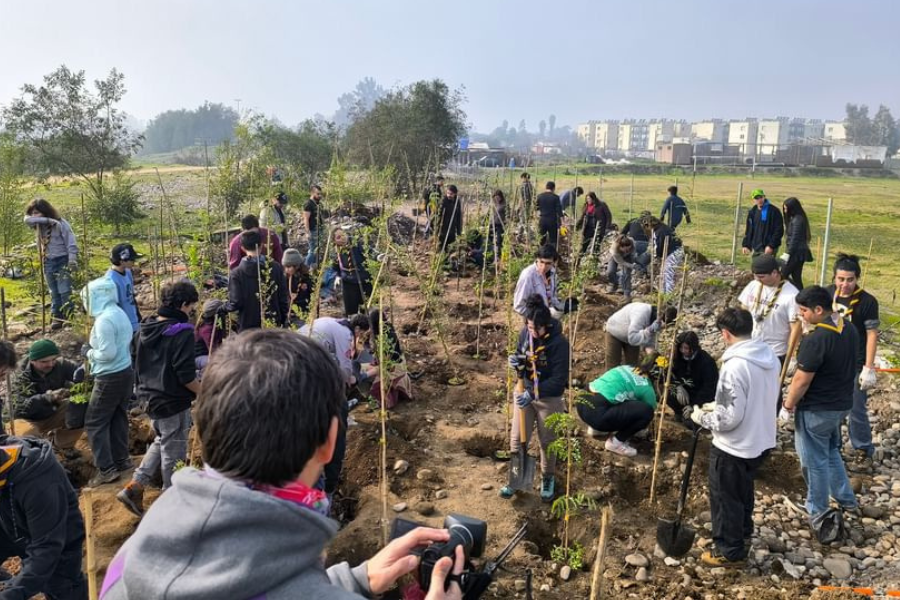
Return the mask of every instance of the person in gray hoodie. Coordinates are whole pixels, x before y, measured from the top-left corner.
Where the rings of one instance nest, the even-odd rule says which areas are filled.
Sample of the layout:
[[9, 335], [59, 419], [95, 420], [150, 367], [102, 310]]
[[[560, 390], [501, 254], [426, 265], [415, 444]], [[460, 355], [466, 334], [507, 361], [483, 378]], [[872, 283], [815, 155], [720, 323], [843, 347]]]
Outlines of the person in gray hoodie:
[[770, 347], [760, 339], [752, 339], [753, 316], [742, 308], [727, 308], [716, 317], [716, 327], [721, 333], [726, 346], [723, 356], [714, 404], [694, 407], [691, 418], [694, 423], [713, 432], [713, 439], [709, 459], [709, 484], [714, 548], [701, 554], [701, 562], [712, 567], [742, 566], [748, 552], [750, 538], [753, 532], [754, 490], [755, 473], [776, 443], [776, 401], [779, 394], [780, 362]]
[[605, 328], [605, 358], [607, 371], [620, 365], [637, 366], [640, 361], [641, 348], [650, 351], [655, 350], [658, 333], [664, 325], [674, 322], [677, 316], [677, 308], [669, 306], [665, 308], [662, 315], [657, 314], [657, 307], [646, 303], [636, 302], [626, 305], [608, 318]]
[[[333, 453], [344, 394], [342, 378], [335, 362], [318, 342], [285, 330], [250, 330], [226, 341], [209, 362], [194, 412], [205, 469], [184, 468], [175, 473], [173, 486], [157, 499], [109, 565], [100, 593], [101, 600], [157, 599], [162, 600], [197, 600], [211, 598], [285, 600], [312, 598], [319, 600], [348, 600], [384, 594], [401, 577], [417, 569], [419, 560], [412, 550], [432, 542], [449, 540], [448, 531], [421, 527], [391, 542], [368, 561], [352, 569], [346, 562], [324, 568], [323, 553], [339, 527], [327, 517], [328, 497], [313, 487]], [[454, 579], [444, 591], [447, 575], [462, 572], [464, 557], [460, 547], [453, 561], [448, 556], [437, 562], [426, 600], [461, 600], [461, 589]]]

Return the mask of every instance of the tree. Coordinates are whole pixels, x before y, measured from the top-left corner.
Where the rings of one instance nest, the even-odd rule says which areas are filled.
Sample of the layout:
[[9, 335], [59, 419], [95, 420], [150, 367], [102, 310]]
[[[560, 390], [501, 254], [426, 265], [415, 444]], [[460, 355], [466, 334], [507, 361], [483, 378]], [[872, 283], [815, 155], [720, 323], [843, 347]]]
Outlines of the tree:
[[556, 129], [556, 124], [557, 118], [555, 114], [551, 114], [548, 118], [549, 128], [549, 133], [552, 137]]
[[384, 97], [386, 93], [383, 87], [378, 84], [374, 78], [366, 77], [357, 83], [353, 91], [342, 94], [338, 99], [339, 107], [332, 119], [333, 123], [339, 127], [346, 127], [353, 121], [373, 108], [378, 100]]
[[102, 197], [92, 197], [88, 205], [88, 210], [92, 218], [99, 222], [112, 225], [117, 237], [121, 234], [123, 226], [131, 224], [145, 216], [140, 209], [140, 193], [135, 189], [136, 183], [126, 171], [120, 169], [113, 172], [111, 180], [107, 184]]
[[525, 133], [527, 132], [526, 123], [524, 119], [522, 119], [519, 124], [518, 129], [520, 133]]
[[2, 246], [4, 255], [8, 255], [12, 246], [24, 240], [28, 230], [22, 223], [25, 195], [25, 178], [26, 152], [24, 147], [16, 142], [13, 136], [8, 134], [0, 134], [0, 242]]
[[898, 130], [897, 124], [890, 111], [886, 106], [880, 105], [878, 110], [872, 120], [872, 127], [873, 135], [878, 145], [882, 145], [887, 147], [889, 156], [893, 156], [900, 147], [900, 130]]
[[547, 122], [543, 120], [542, 119], [539, 123], [539, 137], [543, 139], [545, 136], [547, 132]]
[[176, 151], [200, 143], [207, 142], [213, 146], [231, 138], [239, 118], [235, 110], [222, 104], [208, 102], [193, 110], [178, 109], [166, 111], [160, 114], [149, 123], [145, 132], [142, 153], [146, 154]]
[[416, 82], [405, 88], [390, 92], [376, 103], [370, 111], [356, 120], [347, 130], [346, 145], [349, 158], [354, 164], [379, 168], [393, 167], [397, 178], [394, 183], [399, 191], [416, 191], [428, 170], [446, 161], [455, 151], [459, 138], [466, 132], [465, 115], [461, 107], [464, 98], [461, 90], [451, 91], [442, 80]]
[[875, 137], [871, 119], [868, 114], [868, 106], [848, 103], [846, 106], [846, 113], [845, 126], [847, 139], [850, 143], [860, 145], [875, 145]]
[[86, 88], [84, 71], [72, 72], [64, 65], [44, 77], [44, 85], [38, 87], [28, 84], [23, 86], [23, 97], [12, 102], [2, 113], [7, 129], [34, 152], [37, 170], [45, 175], [76, 176], [86, 183], [95, 198], [102, 199], [104, 180], [108, 172], [126, 166], [132, 153], [140, 147], [142, 138], [131, 133], [125, 125], [125, 114], [116, 108], [125, 93], [124, 76], [113, 68], [105, 80], [94, 80], [95, 94]]

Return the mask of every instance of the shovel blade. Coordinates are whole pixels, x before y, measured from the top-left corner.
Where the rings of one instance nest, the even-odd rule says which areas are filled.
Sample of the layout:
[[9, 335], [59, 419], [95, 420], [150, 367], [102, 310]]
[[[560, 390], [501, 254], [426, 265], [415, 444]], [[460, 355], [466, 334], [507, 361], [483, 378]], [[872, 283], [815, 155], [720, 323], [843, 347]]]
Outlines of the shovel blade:
[[515, 454], [510, 462], [508, 485], [512, 490], [527, 491], [532, 491], [535, 472], [535, 458], [531, 456], [522, 448], [518, 454]]
[[657, 541], [661, 549], [665, 552], [667, 556], [678, 557], [685, 555], [692, 548], [696, 535], [696, 531], [692, 528], [683, 524], [678, 520], [659, 519], [657, 529]]

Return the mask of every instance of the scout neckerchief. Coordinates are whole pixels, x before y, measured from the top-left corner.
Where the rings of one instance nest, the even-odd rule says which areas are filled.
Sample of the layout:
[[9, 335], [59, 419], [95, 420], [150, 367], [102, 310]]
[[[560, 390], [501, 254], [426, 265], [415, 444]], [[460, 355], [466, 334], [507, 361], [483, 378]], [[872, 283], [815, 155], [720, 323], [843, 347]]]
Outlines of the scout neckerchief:
[[343, 272], [346, 271], [348, 274], [356, 272], [356, 268], [354, 262], [352, 254], [352, 246], [347, 251], [348, 264], [349, 265], [345, 266], [341, 258], [341, 252], [339, 251], [337, 255], [340, 270]]
[[549, 333], [545, 332], [543, 336], [540, 336], [539, 341], [540, 345], [535, 348], [535, 337], [529, 331], [529, 356], [528, 358], [531, 363], [532, 373], [532, 379], [534, 386], [536, 399], [540, 399], [539, 392], [539, 373], [537, 367], [537, 359], [540, 354], [544, 352], [546, 347], [541, 340], [545, 340], [549, 337]]
[[539, 273], [535, 269], [535, 271], [540, 278], [545, 290], [546, 303], [548, 307], [553, 306], [552, 299], [555, 293], [553, 282], [553, 270], [552, 267], [547, 277], [545, 277]]
[[833, 324], [826, 322], [819, 323], [815, 326], [818, 328], [822, 328], [840, 334], [842, 333], [845, 323], [843, 318], [837, 313], [833, 313], [831, 319], [835, 323]]
[[844, 318], [852, 322], [852, 315], [855, 309], [855, 306], [860, 302], [863, 289], [859, 287], [848, 297], [850, 300], [848, 305], [844, 305], [838, 302], [839, 298], [843, 298], [839, 294], [837, 286], [836, 286], [833, 302], [833, 310], [838, 313]]
[[0, 446], [0, 450], [5, 451], [6, 459], [0, 466], [0, 488], [4, 487], [7, 482], [7, 476], [9, 471], [15, 463], [19, 456], [22, 446], [20, 445], [12, 445], [10, 446]]
[[767, 318], [775, 306], [778, 298], [785, 284], [785, 280], [782, 279], [772, 296], [763, 308], [762, 313], [756, 314], [755, 312], [760, 308], [763, 290], [766, 286], [761, 282], [755, 301], [754, 311], [754, 317], [757, 323], [761, 323]]

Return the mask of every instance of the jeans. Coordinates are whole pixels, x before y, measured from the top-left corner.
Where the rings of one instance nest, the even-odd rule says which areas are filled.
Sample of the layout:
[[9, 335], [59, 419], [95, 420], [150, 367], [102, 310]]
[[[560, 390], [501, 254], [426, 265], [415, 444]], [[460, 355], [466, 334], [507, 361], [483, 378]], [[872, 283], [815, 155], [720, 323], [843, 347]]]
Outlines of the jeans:
[[131, 366], [119, 372], [96, 377], [85, 419], [85, 424], [95, 465], [101, 472], [108, 472], [114, 469], [122, 471], [131, 467], [131, 460], [129, 455], [128, 438], [129, 430], [127, 408], [134, 382], [134, 373]]
[[870, 458], [874, 452], [874, 445], [872, 439], [872, 432], [867, 409], [867, 392], [859, 388], [859, 377], [861, 371], [857, 371], [854, 381], [853, 405], [849, 415], [849, 435], [853, 448], [860, 450], [865, 450]]
[[633, 268], [624, 266], [620, 267], [618, 263], [610, 257], [607, 268], [607, 277], [610, 284], [620, 287], [625, 295], [630, 296], [632, 291], [632, 274]]
[[173, 474], [179, 461], [186, 462], [188, 438], [192, 421], [190, 408], [169, 417], [152, 420], [152, 425], [156, 436], [144, 455], [140, 465], [134, 473], [134, 480], [143, 486], [149, 485], [155, 474], [161, 470], [164, 491], [171, 486]]
[[804, 411], [796, 411], [795, 424], [795, 446], [801, 465], [802, 474], [808, 486], [806, 507], [810, 517], [820, 514], [829, 508], [829, 498], [833, 497], [843, 508], [857, 507], [857, 501], [852, 490], [840, 452], [841, 444], [841, 422], [847, 415], [847, 411]]
[[621, 442], [626, 442], [637, 433], [647, 427], [653, 419], [654, 409], [641, 400], [630, 400], [619, 403], [610, 403], [606, 398], [599, 394], [593, 394], [586, 403], [580, 402], [576, 405], [576, 410], [580, 418], [594, 430], [608, 432], [615, 432], [615, 438]]
[[51, 312], [54, 317], [63, 318], [71, 309], [70, 299], [72, 290], [71, 275], [68, 266], [68, 255], [44, 259], [44, 276], [51, 296]]
[[305, 261], [306, 265], [311, 268], [318, 264], [318, 244], [319, 234], [318, 230], [313, 230], [308, 232], [308, 252]]
[[539, 223], [540, 241], [540, 245], [550, 245], [558, 249], [558, 238], [560, 223], [556, 221], [550, 221], [540, 220]]
[[709, 491], [712, 526], [712, 538], [718, 550], [729, 560], [737, 561], [746, 558], [745, 541], [749, 540], [753, 533], [754, 487], [755, 474], [767, 455], [768, 451], [755, 458], [749, 459], [734, 456], [712, 445], [709, 454]]
[[642, 272], [647, 273], [647, 268], [651, 261], [650, 253], [648, 253], [649, 241], [634, 241], [635, 253], [635, 260], [636, 266], [635, 268]]

